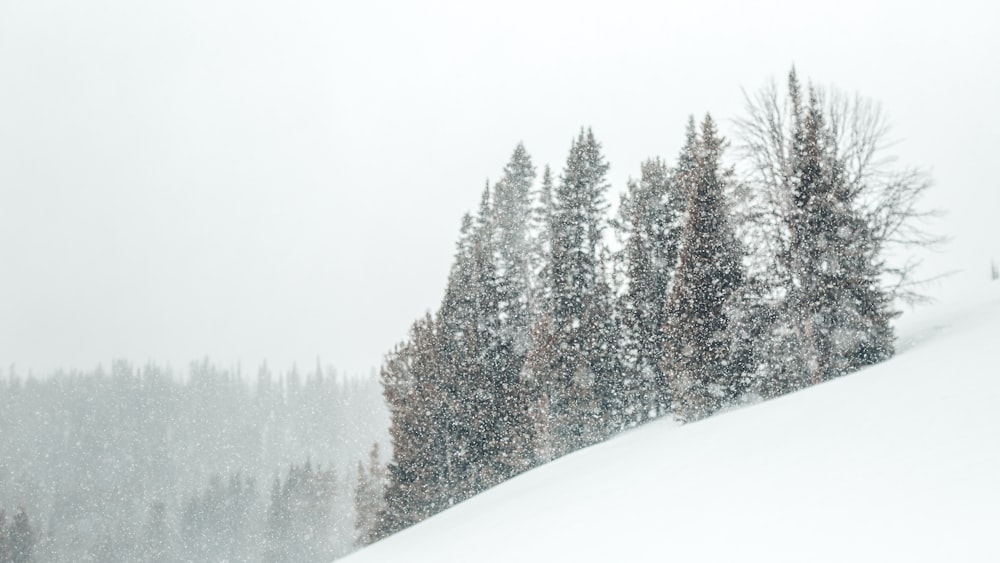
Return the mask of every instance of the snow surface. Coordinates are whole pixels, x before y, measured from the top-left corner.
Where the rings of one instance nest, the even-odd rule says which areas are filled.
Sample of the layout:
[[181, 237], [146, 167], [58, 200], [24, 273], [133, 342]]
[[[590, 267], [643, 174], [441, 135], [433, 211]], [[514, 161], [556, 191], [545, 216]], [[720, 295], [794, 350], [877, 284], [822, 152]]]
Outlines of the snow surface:
[[1000, 326], [1000, 285], [998, 281], [954, 300], [903, 316], [898, 332], [900, 353], [889, 362], [782, 398], [681, 427], [668, 421], [656, 422], [538, 468], [349, 557], [348, 563], [399, 561], [465, 562], [512, 561], [940, 561], [1000, 561]]

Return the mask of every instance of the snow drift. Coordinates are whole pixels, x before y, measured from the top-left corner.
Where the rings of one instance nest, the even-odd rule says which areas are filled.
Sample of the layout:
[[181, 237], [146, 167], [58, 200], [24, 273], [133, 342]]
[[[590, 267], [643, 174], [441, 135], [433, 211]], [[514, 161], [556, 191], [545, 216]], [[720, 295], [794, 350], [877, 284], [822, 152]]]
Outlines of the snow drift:
[[898, 355], [888, 362], [788, 396], [681, 427], [669, 421], [656, 422], [535, 469], [349, 557], [349, 563], [384, 561], [609, 561], [642, 560], [727, 561], [1000, 561], [1000, 544], [994, 540], [1000, 524], [1000, 284], [995, 283], [973, 294], [904, 317], [899, 330]]

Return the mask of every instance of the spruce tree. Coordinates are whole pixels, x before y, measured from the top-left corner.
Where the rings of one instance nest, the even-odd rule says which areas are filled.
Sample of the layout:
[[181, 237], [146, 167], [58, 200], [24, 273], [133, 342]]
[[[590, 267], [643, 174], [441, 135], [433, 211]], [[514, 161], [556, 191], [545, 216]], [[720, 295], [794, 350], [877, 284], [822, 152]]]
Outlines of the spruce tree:
[[622, 254], [628, 286], [619, 303], [623, 318], [623, 356], [631, 383], [628, 390], [631, 420], [637, 424], [663, 413], [669, 408], [669, 396], [663, 371], [660, 367], [664, 347], [663, 328], [665, 323], [666, 301], [671, 289], [679, 251], [680, 222], [684, 208], [684, 197], [666, 164], [659, 159], [650, 159], [642, 164], [640, 181], [629, 181], [627, 193], [623, 195], [616, 224], [625, 243]]
[[10, 548], [8, 536], [8, 531], [6, 521], [6, 514], [3, 508], [0, 506], [0, 563], [8, 563], [10, 559]]
[[791, 278], [787, 302], [788, 312], [804, 357], [803, 363], [809, 383], [817, 383], [889, 358], [894, 350], [889, 296], [878, 288], [879, 266], [871, 230], [858, 211], [854, 192], [845, 180], [842, 160], [837, 155], [836, 133], [827, 125], [817, 93], [810, 88], [807, 106], [802, 107], [794, 70], [790, 80], [794, 126], [789, 187], [791, 207], [786, 219], [790, 235], [786, 258]]
[[[760, 334], [756, 352], [757, 373], [755, 393], [767, 397], [829, 379], [889, 357], [893, 354], [892, 296], [906, 298], [909, 291], [897, 289], [910, 274], [910, 268], [886, 265], [887, 247], [935, 244], [935, 239], [915, 223], [929, 216], [916, 203], [930, 182], [917, 170], [890, 170], [880, 153], [887, 128], [877, 106], [860, 98], [848, 103], [834, 92], [828, 102], [816, 88], [804, 89], [792, 68], [783, 101], [774, 86], [748, 101], [749, 117], [740, 121], [745, 153], [752, 165], [746, 182], [754, 188], [750, 193], [763, 209], [746, 222], [757, 236], [753, 242], [758, 257], [754, 282], [762, 299], [756, 317], [769, 320], [752, 329]], [[882, 285], [891, 279], [899, 282], [895, 287]]]
[[594, 320], [611, 308], [604, 302], [609, 296], [602, 286], [599, 252], [602, 242], [606, 208], [605, 193], [609, 187], [606, 177], [609, 167], [592, 132], [581, 130], [571, 149], [554, 195], [550, 219], [551, 247], [549, 290], [552, 306], [551, 330], [555, 331], [558, 348], [551, 357], [536, 363], [549, 367], [544, 384], [558, 447], [564, 453], [591, 444], [603, 437], [607, 426], [602, 412], [601, 388], [606, 388], [599, 379], [613, 376], [604, 333]]
[[501, 338], [511, 343], [514, 354], [523, 357], [530, 343], [529, 311], [530, 259], [531, 191], [536, 173], [530, 158], [523, 145], [519, 142], [504, 170], [503, 177], [494, 187], [491, 209], [492, 231], [495, 248], [495, 265], [499, 298], [498, 311], [501, 323]]
[[9, 528], [7, 539], [10, 559], [11, 563], [27, 563], [32, 560], [32, 556], [37, 540], [36, 534], [29, 521], [28, 515], [24, 507], [19, 507]]
[[732, 361], [735, 338], [731, 322], [734, 312], [734, 299], [743, 281], [740, 250], [729, 222], [729, 212], [725, 197], [726, 183], [731, 181], [731, 171], [722, 166], [721, 157], [726, 143], [717, 133], [713, 120], [707, 114], [701, 126], [700, 138], [696, 135], [693, 118], [688, 124], [688, 142], [683, 150], [678, 169], [679, 177], [688, 198], [687, 215], [681, 237], [681, 248], [675, 283], [667, 305], [665, 336], [668, 352], [663, 365], [670, 379], [675, 417], [684, 421], [692, 421], [711, 415], [741, 391], [741, 381]]
[[145, 530], [146, 544], [145, 548], [147, 561], [159, 563], [173, 560], [175, 556], [172, 551], [170, 526], [167, 521], [165, 503], [158, 501], [152, 504], [149, 511], [149, 519]]
[[356, 483], [354, 494], [355, 508], [355, 545], [361, 547], [374, 541], [377, 519], [383, 510], [385, 482], [386, 478], [385, 470], [381, 458], [379, 444], [375, 441], [370, 451], [367, 467], [362, 461], [358, 461]]
[[554, 184], [550, 167], [546, 164], [538, 190], [533, 199], [531, 230], [532, 235], [530, 261], [532, 271], [531, 284], [532, 331], [541, 318], [552, 314], [551, 277], [552, 217], [554, 190]]
[[411, 327], [409, 341], [399, 345], [388, 356], [381, 374], [384, 393], [391, 417], [390, 435], [393, 447], [393, 458], [389, 466], [384, 508], [378, 518], [374, 539], [380, 539], [424, 519], [448, 506], [451, 486], [451, 454], [445, 421], [449, 420], [452, 399], [442, 392], [442, 383], [447, 382], [441, 377], [437, 341], [438, 325], [429, 313]]

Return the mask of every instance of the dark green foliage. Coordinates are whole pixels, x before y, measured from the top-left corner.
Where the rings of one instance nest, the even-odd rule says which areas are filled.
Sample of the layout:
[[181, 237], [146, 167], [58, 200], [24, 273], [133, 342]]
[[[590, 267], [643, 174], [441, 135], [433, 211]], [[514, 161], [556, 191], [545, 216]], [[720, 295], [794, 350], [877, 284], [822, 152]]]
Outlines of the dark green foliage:
[[817, 383], [886, 359], [894, 353], [889, 296], [879, 288], [879, 266], [871, 226], [866, 224], [857, 207], [856, 192], [845, 180], [843, 159], [839, 158], [835, 132], [827, 125], [816, 91], [810, 89], [807, 105], [803, 106], [797, 80], [793, 70], [789, 82], [792, 117], [791, 169], [787, 184], [792, 205], [785, 219], [790, 235], [784, 258], [791, 276], [787, 297], [786, 310], [802, 353], [804, 366], [810, 383]]
[[554, 183], [550, 167], [546, 165], [543, 172], [541, 182], [535, 198], [536, 202], [532, 210], [532, 231], [533, 235], [530, 248], [530, 264], [532, 271], [532, 291], [531, 295], [532, 325], [537, 325], [544, 316], [552, 314], [551, 276], [552, 224], [553, 199], [554, 195]]
[[496, 484], [530, 467], [534, 462], [534, 443], [531, 413], [533, 400], [528, 387], [521, 384], [521, 372], [530, 344], [530, 299], [531, 277], [529, 226], [531, 204], [529, 197], [535, 171], [522, 145], [517, 146], [500, 182], [484, 189], [478, 215], [465, 217], [444, 299], [438, 313], [415, 325], [408, 341], [391, 354], [382, 373], [386, 399], [392, 414], [393, 461], [389, 467], [389, 484], [373, 538], [380, 538]]
[[[438, 359], [437, 348], [436, 324], [429, 314], [412, 326], [408, 342], [398, 346], [388, 357], [382, 371], [383, 388], [392, 419], [390, 428], [393, 450], [393, 461], [388, 465], [389, 481], [385, 494], [385, 508], [378, 518], [374, 539], [379, 539], [418, 522], [450, 505], [454, 452], [447, 437], [450, 432], [460, 435], [460, 430], [449, 423], [455, 419], [449, 415], [455, 406], [446, 386], [458, 384], [450, 379]], [[459, 466], [462, 462], [461, 458], [454, 460]]]
[[551, 215], [551, 282], [555, 330], [570, 335], [569, 340], [579, 339], [585, 299], [598, 286], [598, 251], [602, 238], [607, 206], [605, 194], [609, 186], [606, 177], [609, 166], [601, 152], [601, 148], [590, 131], [581, 131], [571, 148], [553, 200]]
[[613, 387], [606, 379], [621, 376], [616, 371], [615, 344], [606, 339], [612, 328], [604, 323], [613, 321], [610, 290], [604, 280], [600, 256], [605, 222], [608, 165], [592, 132], [581, 130], [570, 151], [553, 198], [549, 229], [551, 238], [549, 292], [552, 313], [549, 325], [559, 346], [542, 364], [549, 366], [549, 372], [540, 382], [547, 400], [554, 441], [560, 453], [565, 453], [593, 443], [603, 438], [612, 423], [605, 419], [602, 407], [614, 399], [606, 394]]
[[732, 175], [720, 162], [725, 143], [719, 136], [711, 118], [707, 115], [702, 124], [700, 136], [696, 136], [693, 118], [689, 124], [688, 137], [678, 168], [679, 181], [688, 198], [687, 216], [681, 236], [681, 248], [675, 283], [666, 307], [665, 339], [667, 352], [662, 368], [669, 372], [675, 416], [684, 421], [696, 420], [710, 415], [739, 395], [742, 390], [734, 357], [734, 330], [731, 324], [736, 304], [734, 300], [743, 282], [740, 250], [729, 222], [729, 213], [725, 198], [726, 185]]
[[360, 547], [368, 544], [374, 541], [379, 515], [384, 512], [384, 504], [386, 481], [387, 477], [384, 463], [381, 458], [379, 446], [377, 442], [372, 445], [367, 466], [359, 460], [357, 470], [357, 479], [354, 495], [356, 518], [355, 517], [356, 545]]
[[625, 388], [628, 420], [633, 423], [639, 423], [667, 412], [671, 401], [665, 375], [660, 364], [664, 346], [664, 327], [666, 323], [666, 301], [672, 287], [674, 274], [678, 261], [682, 214], [684, 210], [686, 197], [680, 190], [678, 181], [661, 159], [651, 159], [642, 164], [640, 181], [630, 181], [619, 208], [619, 219], [615, 224], [624, 240], [623, 258], [628, 286], [620, 301], [620, 309], [623, 319], [622, 358], [627, 375]]
[[892, 298], [915, 298], [905, 287], [913, 265], [889, 266], [884, 262], [889, 247], [928, 246], [936, 241], [918, 225], [931, 214], [921, 211], [916, 201], [930, 184], [918, 170], [892, 170], [881, 153], [887, 128], [877, 106], [860, 99], [849, 102], [833, 92], [828, 100], [814, 87], [803, 90], [793, 68], [789, 76], [787, 94], [783, 99], [773, 86], [748, 101], [749, 118], [739, 122], [752, 171], [747, 180], [760, 211], [747, 215], [759, 264], [755, 276], [759, 306], [768, 309], [771, 322], [760, 334], [753, 391], [765, 398], [831, 379], [893, 355]]

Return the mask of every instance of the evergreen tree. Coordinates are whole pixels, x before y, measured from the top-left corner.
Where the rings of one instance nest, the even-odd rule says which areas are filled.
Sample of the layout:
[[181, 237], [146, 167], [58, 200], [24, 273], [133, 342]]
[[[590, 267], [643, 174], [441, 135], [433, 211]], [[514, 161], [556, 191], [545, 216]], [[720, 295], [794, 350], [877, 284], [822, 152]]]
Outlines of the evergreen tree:
[[497, 289], [499, 295], [498, 312], [501, 324], [499, 337], [511, 344], [513, 354], [523, 357], [530, 343], [529, 293], [531, 269], [530, 264], [530, 254], [531, 190], [536, 174], [530, 158], [523, 145], [519, 142], [505, 168], [502, 179], [495, 185], [490, 212], [492, 225]]
[[541, 182], [537, 193], [534, 198], [535, 202], [532, 211], [531, 231], [532, 235], [530, 261], [532, 272], [532, 331], [541, 318], [552, 313], [551, 277], [552, 225], [552, 217], [554, 190], [554, 185], [550, 167], [546, 165], [543, 172]]
[[494, 262], [492, 272], [495, 276], [497, 303], [496, 333], [487, 336], [493, 341], [490, 347], [495, 355], [484, 369], [490, 383], [486, 392], [494, 398], [492, 414], [496, 417], [484, 428], [488, 437], [487, 467], [492, 466], [491, 486], [510, 478], [533, 465], [533, 431], [530, 419], [533, 391], [521, 382], [521, 373], [531, 342], [531, 190], [536, 174], [532, 162], [523, 145], [519, 143], [505, 168], [502, 179], [496, 184], [490, 211]]
[[[384, 509], [378, 517], [374, 540], [380, 539], [424, 519], [448, 506], [451, 488], [452, 460], [446, 425], [454, 405], [449, 395], [442, 392], [438, 379], [441, 366], [437, 354], [437, 323], [428, 314], [413, 325], [408, 341], [398, 346], [387, 358], [382, 370], [382, 386], [391, 417], [390, 435], [393, 448], [393, 458], [389, 465]], [[441, 378], [440, 383], [449, 383], [448, 378]]]
[[559, 451], [565, 453], [593, 443], [603, 437], [607, 425], [603, 417], [601, 390], [608, 387], [599, 379], [613, 376], [609, 350], [605, 347], [604, 332], [595, 320], [611, 309], [605, 301], [609, 296], [602, 286], [599, 252], [602, 242], [606, 208], [605, 193], [609, 187], [606, 178], [608, 166], [591, 131], [581, 131], [571, 149], [553, 199], [550, 220], [551, 246], [549, 290], [552, 310], [550, 325], [558, 345], [547, 358], [536, 360], [536, 366], [547, 366], [543, 382]]
[[498, 381], [497, 372], [505, 355], [500, 335], [500, 312], [501, 300], [495, 254], [495, 219], [491, 210], [489, 183], [484, 189], [477, 216], [467, 219], [464, 224], [444, 301], [439, 313], [438, 365], [441, 395], [437, 400], [448, 406], [448, 415], [439, 422], [447, 438], [448, 450], [445, 459], [448, 475], [448, 497], [446, 506], [464, 499], [498, 482], [496, 426], [502, 423], [502, 398], [495, 388]]
[[876, 261], [876, 247], [870, 229], [858, 212], [854, 192], [844, 179], [844, 162], [837, 155], [836, 133], [827, 126], [817, 93], [810, 89], [807, 107], [802, 107], [794, 70], [790, 77], [790, 96], [792, 100], [793, 128], [790, 175], [788, 185], [791, 204], [786, 220], [790, 236], [785, 258], [791, 277], [787, 300], [788, 315], [793, 324], [809, 382], [817, 383], [889, 358], [894, 350], [889, 296], [878, 288], [879, 265]]
[[609, 186], [605, 178], [609, 167], [601, 152], [601, 147], [590, 130], [582, 131], [573, 143], [553, 199], [551, 218], [552, 247], [551, 254], [553, 311], [558, 331], [572, 334], [579, 331], [585, 298], [598, 283], [598, 250], [603, 238], [604, 214], [607, 208], [605, 194]]
[[623, 375], [624, 369], [621, 350], [621, 336], [623, 320], [616, 305], [612, 283], [612, 258], [607, 248], [602, 246], [599, 255], [597, 284], [592, 295], [586, 300], [584, 326], [589, 327], [584, 349], [593, 373], [600, 418], [596, 440], [619, 432], [632, 425], [634, 421], [630, 412], [634, 410], [632, 399], [635, 394], [629, 379]]
[[681, 248], [675, 283], [667, 304], [666, 341], [668, 350], [663, 367], [669, 374], [675, 416], [684, 421], [696, 420], [710, 415], [741, 392], [740, 375], [732, 363], [735, 338], [730, 324], [734, 313], [734, 299], [743, 281], [740, 251], [729, 222], [729, 212], [725, 199], [726, 182], [731, 181], [731, 172], [723, 167], [720, 159], [726, 143], [718, 134], [710, 116], [706, 116], [702, 124], [700, 138], [696, 136], [693, 118], [688, 124], [688, 142], [683, 150], [678, 169], [679, 180], [688, 197], [687, 216], [681, 236]]
[[355, 544], [360, 547], [373, 542], [378, 516], [383, 510], [386, 475], [379, 449], [379, 445], [375, 441], [370, 452], [367, 467], [359, 460], [357, 470], [357, 480], [355, 490], [355, 507], [356, 517], [355, 521], [356, 539]]
[[[303, 466], [291, 465], [284, 483], [276, 479], [268, 512], [268, 548], [264, 556], [268, 561], [318, 561], [338, 556], [331, 541], [335, 533], [332, 518], [336, 488], [336, 478], [333, 469], [314, 468], [308, 460]], [[231, 556], [229, 560], [245, 560], [245, 557]]]
[[37, 540], [34, 529], [31, 527], [27, 513], [24, 507], [19, 507], [10, 525], [7, 537], [9, 555], [11, 563], [27, 563], [32, 560], [32, 556]]
[[[519, 380], [530, 340], [529, 194], [535, 173], [525, 149], [518, 144], [500, 182], [492, 190], [486, 185], [477, 216], [465, 217], [443, 304], [432, 322], [436, 329], [425, 333], [426, 343], [417, 353], [410, 342], [408, 354], [416, 354], [425, 396], [431, 406], [422, 412], [434, 412], [417, 438], [407, 434], [417, 431], [395, 421], [403, 422], [416, 397], [412, 393], [388, 400], [393, 414], [394, 443], [434, 439], [421, 450], [424, 460], [411, 466], [410, 472], [402, 472], [404, 450], [395, 449], [397, 467], [390, 466], [390, 483], [386, 495], [385, 513], [415, 510], [429, 515], [527, 469], [534, 462], [529, 390]], [[397, 478], [428, 482], [421, 490], [425, 498], [407, 500], [396, 494], [408, 485]], [[387, 529], [407, 523], [388, 514], [380, 526]], [[413, 500], [419, 507], [404, 505]]]
[[9, 563], [10, 559], [10, 549], [6, 519], [6, 514], [3, 508], [0, 506], [0, 563]]
[[623, 195], [616, 224], [624, 243], [623, 256], [628, 284], [620, 303], [623, 319], [623, 357], [630, 380], [628, 405], [630, 420], [637, 423], [664, 413], [669, 407], [670, 401], [665, 377], [660, 365], [664, 349], [663, 328], [665, 324], [666, 302], [670, 292], [678, 259], [680, 223], [684, 207], [684, 197], [666, 164], [659, 159], [651, 159], [642, 164], [640, 181], [629, 181], [627, 193]]
[[832, 91], [829, 101], [810, 85], [805, 94], [794, 69], [789, 73], [787, 93], [783, 101], [773, 85], [748, 101], [749, 117], [739, 122], [751, 171], [747, 179], [764, 210], [746, 222], [758, 235], [754, 241], [757, 256], [768, 257], [756, 277], [771, 324], [763, 329], [757, 355], [756, 393], [771, 396], [837, 376], [889, 357], [893, 354], [892, 298], [915, 299], [908, 289], [913, 264], [887, 265], [886, 256], [907, 257], [901, 247], [934, 245], [937, 240], [922, 229], [920, 222], [933, 214], [921, 210], [917, 201], [930, 184], [921, 171], [892, 169], [886, 164], [893, 160], [881, 155], [887, 128], [878, 106], [858, 97], [850, 102]]
[[146, 542], [146, 559], [150, 562], [166, 562], [174, 560], [176, 556], [172, 551], [171, 532], [167, 520], [165, 503], [157, 501], [150, 506], [149, 519], [145, 532]]

